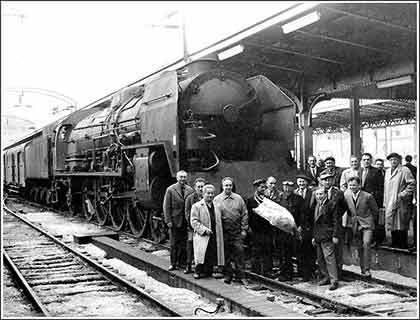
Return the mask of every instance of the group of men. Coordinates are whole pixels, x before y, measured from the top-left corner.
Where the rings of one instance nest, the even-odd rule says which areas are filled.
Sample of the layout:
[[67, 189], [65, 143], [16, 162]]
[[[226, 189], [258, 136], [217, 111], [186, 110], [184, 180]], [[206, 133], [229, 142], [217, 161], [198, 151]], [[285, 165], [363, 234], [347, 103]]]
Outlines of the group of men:
[[[282, 190], [276, 189], [276, 178], [258, 179], [253, 182], [255, 191], [252, 197], [245, 200], [232, 190], [234, 182], [230, 176], [222, 179], [222, 192], [216, 196], [216, 188], [201, 178], [195, 180], [193, 189], [186, 184], [188, 174], [184, 171], [177, 172], [177, 182], [169, 187], [165, 194], [163, 208], [166, 223], [169, 228], [171, 243], [171, 264], [168, 270], [174, 270], [186, 264], [185, 273], [192, 273], [191, 262], [195, 262], [194, 278], [211, 277], [224, 277], [227, 284], [234, 280], [247, 284], [243, 273], [245, 266], [245, 241], [250, 246], [252, 271], [283, 281], [291, 280], [294, 274], [292, 258], [296, 256], [299, 275], [307, 282], [314, 277], [317, 263], [321, 277], [319, 285], [330, 285], [329, 290], [336, 290], [342, 272], [343, 260], [343, 246], [353, 239], [358, 247], [360, 260], [361, 274], [370, 278], [371, 247], [373, 240], [379, 245], [385, 237], [385, 230], [390, 233], [394, 247], [404, 247], [407, 243], [408, 222], [413, 210], [416, 181], [409, 168], [401, 165], [401, 156], [393, 152], [387, 157], [391, 166], [384, 171], [383, 160], [376, 158], [376, 167], [372, 167], [372, 154], [364, 153], [361, 158], [362, 165], [357, 157], [351, 157], [351, 167], [344, 170], [335, 166], [335, 158], [329, 157], [324, 160], [325, 167], [321, 167], [314, 156], [309, 157], [307, 170], [296, 176], [296, 182], [287, 180], [282, 181]], [[268, 198], [288, 210], [294, 218], [296, 229], [290, 234], [274, 227], [255, 211], [264, 198]], [[273, 248], [279, 251], [281, 269], [277, 273], [273, 273]], [[186, 250], [186, 262], [184, 256]]]

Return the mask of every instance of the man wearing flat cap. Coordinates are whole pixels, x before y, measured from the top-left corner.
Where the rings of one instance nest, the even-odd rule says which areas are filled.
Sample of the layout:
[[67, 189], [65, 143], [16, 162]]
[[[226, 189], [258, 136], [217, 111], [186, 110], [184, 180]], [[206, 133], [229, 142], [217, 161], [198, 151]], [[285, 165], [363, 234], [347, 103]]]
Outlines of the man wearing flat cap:
[[340, 188], [340, 181], [343, 169], [336, 166], [335, 163], [335, 158], [331, 156], [329, 157], [328, 157], [324, 160], [325, 164], [325, 168], [321, 173], [320, 175], [327, 173], [331, 174], [333, 177], [333, 186]]
[[385, 209], [385, 223], [387, 238], [391, 235], [393, 247], [402, 248], [408, 248], [408, 234], [409, 222], [412, 210], [412, 205], [413, 195], [415, 191], [416, 183], [415, 179], [409, 169], [401, 164], [402, 157], [397, 153], [393, 152], [387, 156], [387, 159], [390, 163], [390, 167], [386, 170], [384, 184], [384, 201], [383, 205]]
[[298, 188], [293, 192], [303, 198], [303, 203], [300, 221], [300, 226], [297, 228], [302, 238], [297, 250], [298, 266], [298, 271], [303, 277], [303, 281], [309, 281], [313, 273], [316, 269], [315, 263], [316, 253], [314, 246], [312, 244], [313, 233], [314, 217], [313, 211], [316, 204], [312, 195], [312, 190], [308, 188], [308, 184], [310, 184], [312, 179], [304, 174], [298, 174], [296, 177], [296, 181]]
[[261, 274], [265, 276], [269, 276], [272, 270], [273, 265], [272, 256], [272, 226], [268, 221], [253, 211], [263, 201], [266, 188], [266, 179], [258, 179], [253, 182], [254, 189], [255, 191], [253, 196], [247, 199], [246, 203], [247, 205], [249, 220], [249, 226], [252, 232], [252, 256], [251, 263], [253, 272]]
[[[299, 240], [295, 236], [299, 234], [296, 229], [296, 235], [292, 235], [280, 230], [278, 234], [279, 238], [276, 242], [280, 249], [282, 265], [281, 270], [281, 274], [278, 279], [281, 281], [288, 281], [292, 280], [293, 274], [292, 256], [296, 256], [296, 249]], [[280, 194], [279, 200], [279, 204], [290, 212], [294, 218], [297, 229], [301, 226], [300, 222], [302, 214], [304, 202], [303, 198], [301, 196], [294, 193], [294, 182], [289, 180], [282, 181], [283, 190]]]

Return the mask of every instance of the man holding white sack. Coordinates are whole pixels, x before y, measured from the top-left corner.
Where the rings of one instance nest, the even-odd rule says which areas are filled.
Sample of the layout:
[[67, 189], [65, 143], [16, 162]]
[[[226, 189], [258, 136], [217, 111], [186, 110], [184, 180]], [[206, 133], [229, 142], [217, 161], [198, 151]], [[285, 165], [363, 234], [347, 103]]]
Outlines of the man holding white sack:
[[215, 205], [213, 201], [215, 191], [215, 187], [212, 185], [205, 185], [203, 188], [203, 199], [196, 203], [192, 206], [190, 219], [191, 225], [194, 231], [193, 241], [194, 255], [194, 259], [196, 264], [194, 276], [195, 279], [206, 277], [210, 277], [212, 274], [213, 267], [216, 263], [219, 265], [224, 265], [224, 244], [221, 214], [220, 208]]
[[[244, 269], [245, 265], [244, 258], [244, 248], [243, 243], [248, 231], [248, 210], [242, 197], [232, 191], [233, 185], [233, 179], [229, 177], [224, 177], [222, 180], [222, 185], [223, 191], [214, 198], [214, 203], [221, 208], [222, 215], [223, 233], [225, 241], [225, 283], [231, 283], [234, 271], [237, 280], [247, 286], [247, 281], [244, 277]], [[232, 269], [232, 263], [235, 263], [235, 270]]]
[[252, 269], [253, 272], [259, 273], [265, 276], [269, 276], [272, 270], [273, 265], [272, 256], [272, 228], [273, 228], [269, 221], [260, 216], [259, 214], [254, 211], [264, 199], [264, 193], [266, 189], [266, 179], [256, 179], [253, 183], [255, 190], [253, 197], [248, 198], [246, 202], [249, 216], [249, 226], [252, 232]]

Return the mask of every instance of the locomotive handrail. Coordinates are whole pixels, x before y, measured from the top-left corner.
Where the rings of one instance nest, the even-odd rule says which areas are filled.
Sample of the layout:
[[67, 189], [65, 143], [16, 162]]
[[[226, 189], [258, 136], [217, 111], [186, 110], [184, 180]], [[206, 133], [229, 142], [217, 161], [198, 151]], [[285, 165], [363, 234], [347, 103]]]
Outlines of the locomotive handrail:
[[213, 165], [207, 168], [204, 168], [201, 170], [205, 171], [209, 171], [218, 166], [220, 162], [220, 161], [215, 152], [213, 151], [211, 151], [211, 152], [215, 158], [216, 159], [216, 163]]
[[171, 92], [166, 94], [165, 94], [155, 98], [148, 101], [143, 102], [143, 104], [148, 105], [153, 102], [155, 102], [162, 99], [171, 97], [174, 94]]

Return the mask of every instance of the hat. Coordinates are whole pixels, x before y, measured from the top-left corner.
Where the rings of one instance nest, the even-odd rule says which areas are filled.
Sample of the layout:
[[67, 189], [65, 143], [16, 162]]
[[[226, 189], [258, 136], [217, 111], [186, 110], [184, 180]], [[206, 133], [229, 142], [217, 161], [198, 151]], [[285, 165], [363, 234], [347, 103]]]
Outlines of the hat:
[[253, 181], [253, 186], [257, 186], [256, 187], [262, 184], [265, 184], [266, 182], [266, 180], [264, 179], [257, 179]]
[[294, 182], [293, 181], [285, 180], [281, 183], [284, 185], [286, 185], [293, 186], [294, 184]]
[[391, 153], [387, 156], [387, 160], [390, 160], [390, 158], [398, 158], [400, 161], [402, 158], [402, 156], [397, 153], [393, 152]]
[[322, 173], [319, 178], [322, 180], [324, 180], [330, 177], [334, 177], [335, 176], [331, 173], [327, 172], [323, 173]]
[[305, 180], [309, 182], [312, 180], [312, 179], [307, 176], [304, 174], [298, 174], [297, 176], [296, 174], [296, 179], [300, 178]]
[[324, 162], [326, 162], [330, 160], [334, 161], [335, 163], [335, 158], [331, 156], [330, 156], [326, 158], [325, 157]]

